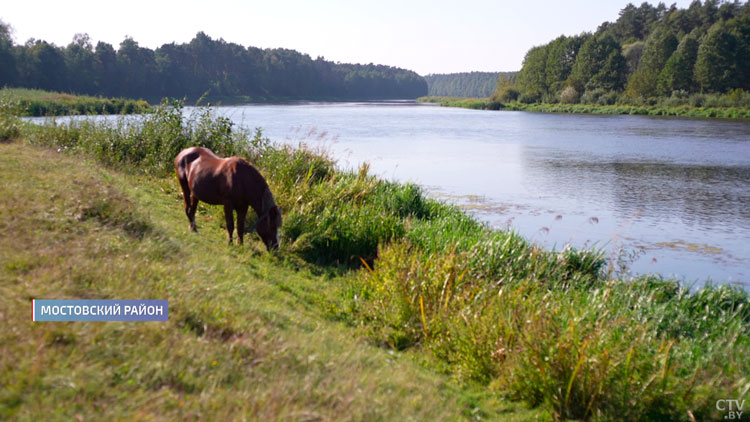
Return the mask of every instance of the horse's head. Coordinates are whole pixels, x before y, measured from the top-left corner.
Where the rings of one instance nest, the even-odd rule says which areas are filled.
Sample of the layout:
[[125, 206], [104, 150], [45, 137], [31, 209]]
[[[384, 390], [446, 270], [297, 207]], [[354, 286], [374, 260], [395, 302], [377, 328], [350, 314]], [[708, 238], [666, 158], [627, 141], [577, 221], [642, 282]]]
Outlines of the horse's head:
[[260, 218], [256, 224], [257, 231], [269, 251], [278, 249], [279, 245], [279, 241], [278, 230], [282, 223], [282, 215], [281, 210], [278, 206], [274, 205], [262, 216]]

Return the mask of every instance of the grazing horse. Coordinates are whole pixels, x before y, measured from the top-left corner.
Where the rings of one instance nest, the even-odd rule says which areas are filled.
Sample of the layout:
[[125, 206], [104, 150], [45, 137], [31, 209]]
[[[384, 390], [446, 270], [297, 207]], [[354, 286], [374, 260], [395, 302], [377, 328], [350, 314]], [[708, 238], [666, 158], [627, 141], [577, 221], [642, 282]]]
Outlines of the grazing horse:
[[182, 189], [186, 214], [189, 220], [191, 230], [196, 232], [195, 215], [199, 200], [214, 205], [223, 205], [229, 241], [231, 245], [234, 228], [233, 211], [237, 211], [237, 224], [239, 243], [243, 243], [245, 219], [249, 205], [253, 208], [259, 218], [254, 226], [269, 251], [279, 247], [278, 229], [282, 224], [281, 210], [276, 204], [266, 181], [255, 167], [245, 159], [238, 157], [221, 158], [208, 149], [201, 147], [191, 147], [180, 152], [175, 159], [175, 169]]

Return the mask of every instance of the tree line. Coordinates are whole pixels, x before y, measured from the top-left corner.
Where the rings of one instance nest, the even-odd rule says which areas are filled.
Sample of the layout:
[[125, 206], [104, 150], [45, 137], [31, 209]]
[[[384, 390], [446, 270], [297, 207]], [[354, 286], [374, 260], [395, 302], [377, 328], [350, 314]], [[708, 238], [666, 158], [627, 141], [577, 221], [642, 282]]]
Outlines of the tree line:
[[487, 98], [492, 94], [495, 89], [499, 74], [498, 72], [465, 72], [463, 73], [441, 74], [431, 74], [424, 77], [428, 86], [428, 95], [432, 96], [453, 97]]
[[668, 8], [663, 2], [655, 6], [645, 2], [637, 7], [630, 3], [621, 10], [617, 21], [602, 23], [596, 32], [570, 36], [561, 36], [544, 45], [533, 47], [526, 54], [521, 71], [515, 81], [500, 76], [493, 99], [503, 102], [509, 101], [563, 103], [590, 102], [612, 105], [618, 97], [645, 100], [658, 97], [684, 97], [692, 93], [724, 93], [736, 89], [750, 90], [750, 2], [711, 0], [704, 1], [694, 0], [687, 9], [678, 9], [674, 4]]
[[0, 21], [0, 86], [12, 86], [82, 94], [133, 98], [198, 97], [209, 91], [211, 96], [314, 99], [390, 99], [415, 98], [427, 94], [427, 82], [415, 72], [383, 65], [334, 63], [321, 57], [313, 59], [308, 55], [287, 49], [264, 49], [249, 47], [214, 39], [200, 31], [188, 44], [165, 44], [154, 50], [142, 47], [132, 38], [126, 37], [116, 50], [111, 44], [99, 41], [94, 45], [88, 34], [77, 34], [71, 43], [62, 48], [42, 40], [29, 39], [24, 45], [15, 45], [12, 40], [10, 26]]

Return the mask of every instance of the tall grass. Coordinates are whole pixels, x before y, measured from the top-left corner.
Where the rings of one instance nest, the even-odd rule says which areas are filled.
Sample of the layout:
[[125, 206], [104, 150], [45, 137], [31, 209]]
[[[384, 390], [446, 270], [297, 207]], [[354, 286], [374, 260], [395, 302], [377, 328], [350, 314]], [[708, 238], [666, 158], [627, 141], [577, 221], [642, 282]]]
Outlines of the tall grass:
[[[475, 420], [468, 411], [484, 414], [515, 407], [520, 411], [510, 412], [513, 421], [533, 421], [538, 411], [526, 411], [505, 402], [498, 406], [489, 393], [475, 394], [469, 404], [462, 390], [446, 383], [445, 377], [426, 371], [413, 362], [361, 342], [357, 329], [327, 320], [323, 303], [334, 302], [338, 280], [325, 279], [285, 266], [279, 257], [289, 257], [287, 250], [271, 257], [259, 241], [232, 248], [216, 240], [224, 233], [209, 216], [200, 237], [188, 232], [175, 180], [112, 170], [92, 161], [14, 142], [0, 144], [0, 172], [6, 176], [0, 186], [0, 226], [3, 230], [0, 251], [0, 352], [0, 421], [78, 420], [349, 421], [427, 420], [432, 421]], [[169, 323], [32, 323], [29, 313], [30, 297], [107, 299], [155, 297], [169, 299]]]
[[222, 155], [240, 155], [249, 151], [248, 137], [245, 132], [233, 130], [233, 124], [229, 119], [215, 116], [211, 109], [198, 109], [188, 117], [184, 115], [182, 101], [164, 102], [153, 113], [134, 120], [121, 119], [115, 122], [99, 122], [91, 120], [73, 121], [63, 124], [51, 121], [41, 126], [28, 125], [24, 133], [24, 138], [31, 144], [52, 147], [74, 153], [88, 154], [107, 164], [132, 168], [158, 176], [163, 176], [173, 171], [173, 159], [181, 150], [190, 146], [204, 146]]
[[83, 96], [23, 88], [2, 88], [0, 92], [0, 101], [12, 102], [17, 108], [18, 115], [25, 116], [47, 116], [80, 115], [123, 114], [137, 114], [150, 112], [151, 108], [148, 103], [142, 100], [137, 100], [121, 98], [110, 98]]
[[18, 113], [15, 104], [0, 98], [0, 142], [6, 142], [17, 138], [21, 133], [21, 122], [16, 117]]
[[253, 134], [238, 129], [206, 108], [186, 117], [179, 103], [164, 104], [140, 121], [99, 124], [88, 122], [25, 128], [23, 135], [29, 142], [93, 156], [108, 164], [134, 169], [161, 177], [171, 173], [172, 159], [184, 146], [203, 145], [222, 155], [245, 155], [261, 169], [285, 213], [283, 231], [284, 249], [324, 268], [343, 268], [350, 284], [345, 293], [347, 320], [361, 324], [372, 342], [397, 349], [428, 349], [457, 379], [477, 381], [505, 396], [548, 409], [558, 419], [605, 420], [705, 420], [722, 418], [715, 405], [717, 399], [744, 398], [750, 390], [750, 358], [750, 300], [746, 292], [730, 286], [707, 286], [693, 292], [675, 282], [652, 278], [619, 281], [606, 272], [601, 252], [566, 248], [554, 252], [529, 243], [516, 233], [493, 230], [452, 206], [426, 198], [418, 186], [385, 182], [369, 174], [367, 164], [352, 172], [338, 170], [333, 160], [301, 144], [298, 148], [274, 145], [257, 131]]
[[[478, 381], [508, 397], [523, 400], [533, 406], [546, 406], [558, 419], [627, 420], [687, 420], [688, 411], [700, 420], [721, 419], [714, 404], [722, 397], [745, 397], [750, 385], [745, 375], [750, 368], [745, 352], [750, 345], [747, 293], [728, 286], [706, 287], [692, 294], [674, 282], [649, 280], [621, 281], [600, 279], [586, 285], [559, 283], [559, 263], [549, 262], [549, 253], [526, 249], [509, 259], [517, 264], [501, 280], [476, 277], [470, 255], [453, 247], [446, 253], [430, 252], [401, 243], [385, 247], [374, 267], [361, 274], [361, 310], [373, 338], [396, 349], [422, 344], [444, 360], [458, 378]], [[528, 266], [550, 270], [527, 271]]]
[[725, 94], [688, 94], [684, 92], [675, 92], [671, 96], [647, 99], [641, 98], [631, 98], [611, 91], [597, 90], [585, 93], [580, 103], [555, 102], [545, 103], [516, 101], [500, 102], [488, 99], [441, 97], [422, 97], [417, 101], [431, 103], [439, 103], [441, 106], [488, 110], [501, 110], [555, 113], [622, 115], [677, 116], [686, 117], [709, 118], [750, 119], [750, 93], [737, 88]]

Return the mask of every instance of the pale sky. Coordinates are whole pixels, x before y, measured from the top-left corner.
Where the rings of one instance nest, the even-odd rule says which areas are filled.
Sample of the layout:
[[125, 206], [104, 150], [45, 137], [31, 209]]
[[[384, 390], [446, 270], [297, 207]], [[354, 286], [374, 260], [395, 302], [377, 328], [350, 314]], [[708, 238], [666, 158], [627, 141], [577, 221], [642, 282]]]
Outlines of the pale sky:
[[[351, 63], [374, 63], [406, 68], [421, 74], [475, 71], [519, 71], [525, 52], [533, 46], [546, 43], [562, 34], [571, 35], [594, 30], [604, 21], [614, 21], [628, 0], [516, 0], [512, 1], [470, 0], [376, 0], [368, 1], [346, 0], [253, 0], [115, 1], [88, 0], [80, 1], [40, 0], [32, 2], [9, 0], [0, 9], [0, 19], [13, 27], [15, 43], [22, 44], [30, 38], [42, 39], [60, 46], [67, 45], [76, 33], [88, 33], [94, 42], [105, 41], [117, 48], [125, 36], [130, 36], [142, 46], [153, 49], [169, 42], [186, 43], [200, 30], [213, 38], [248, 46], [293, 49], [314, 57], [323, 56], [328, 60]], [[692, 0], [677, 0], [678, 8], [686, 8]]]

